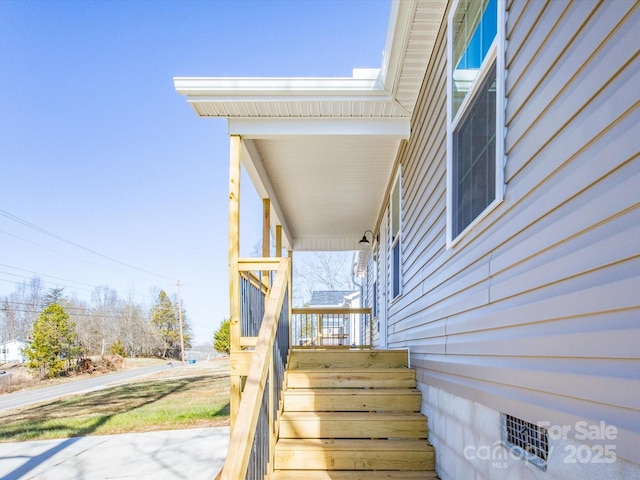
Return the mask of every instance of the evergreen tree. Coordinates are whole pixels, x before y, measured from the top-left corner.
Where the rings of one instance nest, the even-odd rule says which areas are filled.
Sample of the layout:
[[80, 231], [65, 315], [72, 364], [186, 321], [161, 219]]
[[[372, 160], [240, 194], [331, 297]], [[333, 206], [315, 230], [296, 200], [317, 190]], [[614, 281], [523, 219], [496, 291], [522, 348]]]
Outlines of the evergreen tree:
[[[156, 330], [162, 339], [163, 345], [162, 357], [169, 357], [177, 359], [181, 359], [180, 329], [179, 320], [179, 316], [176, 308], [164, 290], [161, 290], [152, 311], [151, 320], [151, 324]], [[183, 310], [183, 333], [185, 350], [190, 347], [190, 328], [185, 314]]]
[[53, 303], [60, 305], [62, 305], [64, 301], [64, 288], [60, 287], [55, 288], [50, 288], [44, 297], [44, 305], [47, 306]]
[[75, 331], [75, 323], [70, 320], [69, 316], [59, 304], [53, 303], [44, 309], [33, 324], [31, 332], [31, 341], [24, 351], [27, 358], [27, 368], [37, 369], [42, 377], [52, 378], [58, 376], [64, 372], [66, 362], [66, 370], [70, 369], [72, 363], [82, 351], [77, 345], [77, 335]]
[[225, 319], [221, 324], [217, 331], [214, 334], [214, 340], [213, 347], [217, 352], [229, 354], [230, 352], [230, 319]]
[[109, 353], [112, 355], [118, 355], [122, 357], [126, 357], [127, 353], [125, 348], [122, 342], [118, 339], [109, 347]]

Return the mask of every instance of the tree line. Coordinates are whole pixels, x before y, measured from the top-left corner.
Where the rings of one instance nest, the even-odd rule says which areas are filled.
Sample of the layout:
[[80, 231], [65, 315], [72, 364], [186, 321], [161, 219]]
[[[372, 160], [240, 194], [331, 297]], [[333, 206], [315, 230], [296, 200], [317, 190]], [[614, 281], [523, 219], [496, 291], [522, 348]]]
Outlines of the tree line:
[[[47, 308], [56, 304], [62, 311], [56, 311], [58, 316], [67, 315], [74, 343], [80, 355], [88, 356], [118, 353], [128, 356], [157, 356], [180, 359], [179, 315], [176, 302], [163, 290], [156, 291], [154, 304], [150, 308], [136, 302], [131, 294], [125, 298], [121, 297], [116, 290], [104, 285], [94, 288], [89, 302], [65, 293], [63, 288], [46, 288], [40, 277], [36, 277], [17, 285], [10, 294], [0, 298], [0, 341], [7, 341], [13, 339], [31, 340], [35, 338], [34, 327]], [[185, 348], [190, 347], [191, 333], [188, 317], [183, 307], [182, 313]]]

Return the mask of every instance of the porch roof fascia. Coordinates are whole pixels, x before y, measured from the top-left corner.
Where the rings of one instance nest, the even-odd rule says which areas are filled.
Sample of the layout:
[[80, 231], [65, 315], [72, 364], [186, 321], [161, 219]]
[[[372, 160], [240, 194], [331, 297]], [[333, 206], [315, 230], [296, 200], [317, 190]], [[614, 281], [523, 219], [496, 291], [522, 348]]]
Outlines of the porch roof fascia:
[[216, 101], [225, 96], [229, 101], [238, 100], [247, 100], [254, 101], [266, 98], [270, 99], [281, 96], [285, 98], [299, 96], [304, 98], [334, 96], [338, 97], [353, 96], [358, 99], [364, 95], [369, 95], [376, 100], [389, 95], [384, 89], [378, 75], [379, 70], [375, 68], [376, 76], [372, 78], [362, 78], [358, 76], [348, 77], [200, 77], [174, 77], [174, 83], [176, 90], [179, 94], [186, 95], [188, 100], [207, 100], [210, 94]]

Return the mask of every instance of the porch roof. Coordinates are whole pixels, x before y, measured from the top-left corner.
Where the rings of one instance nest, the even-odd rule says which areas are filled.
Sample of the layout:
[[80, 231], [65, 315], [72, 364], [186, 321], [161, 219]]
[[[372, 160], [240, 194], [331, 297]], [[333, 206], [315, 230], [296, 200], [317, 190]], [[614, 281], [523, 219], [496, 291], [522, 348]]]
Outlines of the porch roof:
[[228, 134], [242, 136], [242, 162], [260, 196], [271, 199], [271, 223], [282, 225], [285, 247], [295, 250], [357, 250], [364, 231], [376, 228], [401, 142], [409, 138], [411, 117], [446, 6], [446, 0], [393, 0], [383, 61], [380, 69], [355, 69], [351, 78], [234, 78], [176, 77], [174, 81], [177, 92], [184, 95], [198, 116], [228, 118]]

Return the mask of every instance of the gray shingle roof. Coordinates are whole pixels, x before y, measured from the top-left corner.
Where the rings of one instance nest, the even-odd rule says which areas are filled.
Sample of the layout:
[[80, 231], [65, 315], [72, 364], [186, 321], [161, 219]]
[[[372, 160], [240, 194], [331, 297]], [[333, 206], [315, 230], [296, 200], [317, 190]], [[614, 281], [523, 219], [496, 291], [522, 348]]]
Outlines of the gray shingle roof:
[[313, 306], [336, 306], [344, 304], [344, 297], [352, 294], [358, 291], [346, 290], [341, 290], [339, 291], [313, 291], [311, 301], [308, 303]]

